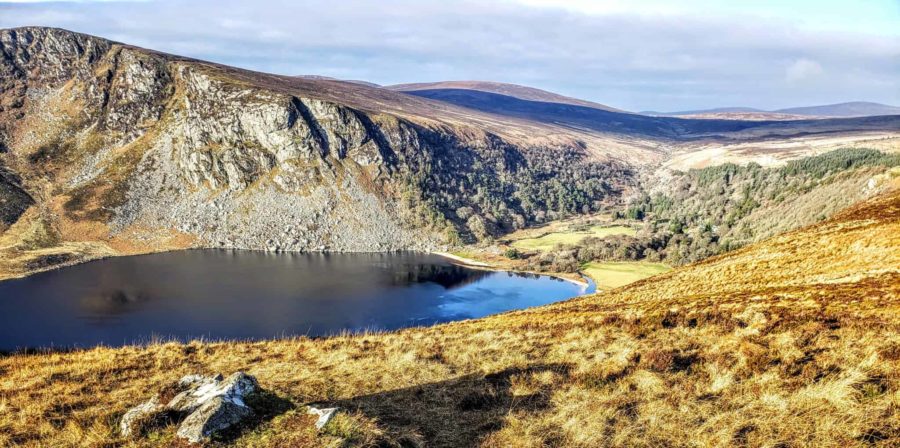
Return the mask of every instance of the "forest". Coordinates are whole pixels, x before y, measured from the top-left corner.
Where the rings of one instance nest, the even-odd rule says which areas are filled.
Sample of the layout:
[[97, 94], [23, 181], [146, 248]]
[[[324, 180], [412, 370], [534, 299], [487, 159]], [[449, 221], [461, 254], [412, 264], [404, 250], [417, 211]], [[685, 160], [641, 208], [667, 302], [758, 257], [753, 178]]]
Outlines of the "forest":
[[900, 154], [889, 154], [871, 149], [846, 148], [792, 161], [780, 167], [767, 168], [754, 163], [744, 166], [729, 164], [674, 173], [674, 177], [665, 183], [651, 183], [644, 185], [642, 194], [621, 209], [614, 211], [613, 218], [630, 222], [640, 227], [635, 236], [618, 235], [601, 238], [586, 238], [577, 245], [560, 245], [551, 251], [530, 255], [528, 265], [532, 270], [573, 272], [590, 261], [644, 261], [683, 265], [732, 250], [776, 234], [824, 220], [839, 210], [872, 194], [877, 190], [880, 178], [898, 175], [893, 168], [900, 165]]

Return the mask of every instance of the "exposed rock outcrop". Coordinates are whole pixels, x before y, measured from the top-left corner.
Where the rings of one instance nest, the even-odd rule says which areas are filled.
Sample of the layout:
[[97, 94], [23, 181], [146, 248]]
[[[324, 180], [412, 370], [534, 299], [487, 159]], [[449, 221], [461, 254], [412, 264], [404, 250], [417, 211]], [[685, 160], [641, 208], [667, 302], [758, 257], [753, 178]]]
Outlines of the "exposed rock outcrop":
[[253, 414], [253, 410], [245, 403], [246, 397], [258, 391], [259, 386], [255, 378], [242, 372], [236, 372], [225, 379], [221, 375], [209, 377], [197, 375], [189, 375], [182, 378], [177, 385], [179, 393], [163, 404], [164, 397], [158, 395], [126, 412], [120, 422], [120, 432], [125, 436], [137, 435], [147, 427], [159, 423], [165, 414], [177, 417], [184, 416], [177, 430], [177, 436], [192, 443], [199, 443], [207, 440], [216, 433], [231, 428]]
[[170, 408], [178, 411], [190, 413], [182, 422], [177, 432], [177, 436], [195, 444], [208, 439], [211, 435], [237, 424], [254, 412], [243, 402], [246, 396], [257, 391], [259, 386], [255, 378], [242, 372], [238, 372], [223, 380], [202, 378], [192, 378], [188, 381], [189, 389], [173, 399], [169, 404]]

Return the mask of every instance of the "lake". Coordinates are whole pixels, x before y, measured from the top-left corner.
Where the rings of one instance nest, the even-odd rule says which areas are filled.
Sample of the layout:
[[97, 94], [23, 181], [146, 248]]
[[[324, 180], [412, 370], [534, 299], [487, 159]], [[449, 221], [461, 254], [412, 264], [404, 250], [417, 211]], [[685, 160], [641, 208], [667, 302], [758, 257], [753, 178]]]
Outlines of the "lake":
[[586, 286], [546, 276], [480, 270], [459, 266], [440, 256], [416, 253], [367, 254], [310, 254], [220, 250], [192, 250], [147, 255], [110, 258], [0, 282], [0, 350], [9, 351], [26, 348], [116, 346], [162, 339], [256, 339], [293, 336], [323, 336], [345, 331], [386, 330], [460, 320], [551, 303], [593, 291], [593, 284]]

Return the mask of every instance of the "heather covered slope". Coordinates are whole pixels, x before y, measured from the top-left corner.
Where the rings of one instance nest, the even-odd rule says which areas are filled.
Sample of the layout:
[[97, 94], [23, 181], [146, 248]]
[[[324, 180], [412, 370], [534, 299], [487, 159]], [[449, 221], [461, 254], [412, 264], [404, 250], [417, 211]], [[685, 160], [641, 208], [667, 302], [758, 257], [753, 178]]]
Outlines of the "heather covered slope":
[[714, 116], [682, 117], [652, 116], [625, 112], [599, 105], [572, 102], [565, 98], [559, 99], [553, 97], [536, 99], [533, 95], [518, 95], [514, 92], [484, 89], [459, 83], [439, 83], [433, 88], [416, 85], [397, 88], [414, 96], [440, 101], [469, 110], [568, 128], [572, 130], [613, 136], [624, 135], [659, 141], [674, 146], [707, 142], [726, 143], [763, 141], [769, 139], [785, 140], [812, 135], [826, 135], [834, 133], [885, 132], [896, 133], [900, 128], [900, 116], [812, 119], [802, 116], [750, 117], [718, 117]]
[[485, 81], [445, 81], [441, 82], [414, 83], [385, 86], [385, 88], [397, 91], [406, 92], [457, 89], [478, 91], [508, 96], [524, 100], [576, 105], [611, 111], [625, 112], [606, 105], [570, 97], [539, 89], [513, 84]]
[[[116, 349], [100, 348], [70, 353], [12, 355], [0, 360], [0, 444], [30, 446], [106, 445], [155, 446], [172, 442], [174, 428], [164, 426], [136, 439], [121, 439], [114, 433], [116, 420], [126, 409], [185, 374], [248, 370], [275, 394], [254, 402], [261, 418], [214, 445], [253, 446], [662, 446], [896, 446], [900, 439], [900, 192], [895, 190], [850, 208], [828, 220], [613, 291], [545, 307], [423, 329], [316, 340], [173, 344]], [[318, 435], [301, 405], [310, 402], [338, 405], [345, 411]]]

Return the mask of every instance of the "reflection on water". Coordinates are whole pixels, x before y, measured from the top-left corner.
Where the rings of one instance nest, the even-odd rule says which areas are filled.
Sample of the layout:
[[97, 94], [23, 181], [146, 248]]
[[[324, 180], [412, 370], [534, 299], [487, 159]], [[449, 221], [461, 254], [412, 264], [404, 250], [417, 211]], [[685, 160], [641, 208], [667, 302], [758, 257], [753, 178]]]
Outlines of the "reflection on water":
[[426, 282], [432, 282], [449, 289], [462, 286], [476, 281], [488, 275], [489, 271], [474, 270], [451, 264], [417, 264], [405, 264], [400, 266], [392, 265], [385, 265], [386, 269], [393, 272], [393, 279], [392, 286], [408, 286], [414, 284]]
[[589, 291], [584, 287], [549, 277], [469, 269], [452, 264], [437, 256], [410, 253], [390, 254], [294, 254], [215, 250], [198, 250], [102, 260], [0, 283], [0, 351], [24, 347], [118, 345], [143, 341], [154, 335], [187, 339], [195, 337], [243, 339], [299, 335], [315, 336], [368, 329], [392, 329], [475, 317], [554, 302]]
[[120, 314], [127, 313], [141, 305], [141, 303], [150, 300], [150, 295], [142, 291], [130, 291], [122, 289], [113, 289], [104, 291], [92, 292], [88, 293], [80, 298], [80, 307], [83, 315], [93, 317], [101, 320], [106, 317], [113, 317]]

